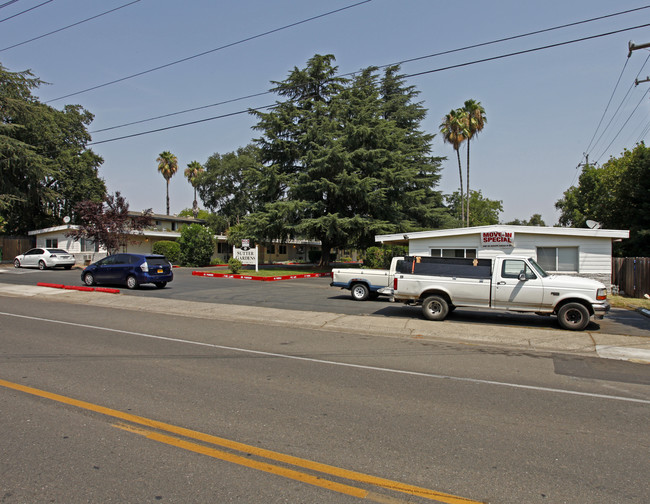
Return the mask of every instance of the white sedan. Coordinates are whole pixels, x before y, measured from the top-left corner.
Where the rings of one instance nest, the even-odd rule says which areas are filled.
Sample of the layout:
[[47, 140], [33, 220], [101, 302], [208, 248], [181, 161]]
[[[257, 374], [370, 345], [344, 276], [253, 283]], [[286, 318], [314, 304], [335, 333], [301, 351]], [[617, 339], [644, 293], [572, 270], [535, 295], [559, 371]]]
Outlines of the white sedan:
[[14, 260], [14, 265], [16, 268], [23, 267], [37, 267], [42, 270], [49, 268], [60, 267], [70, 270], [75, 263], [75, 259], [73, 255], [62, 249], [54, 248], [35, 248], [29, 250], [23, 254], [16, 256]]

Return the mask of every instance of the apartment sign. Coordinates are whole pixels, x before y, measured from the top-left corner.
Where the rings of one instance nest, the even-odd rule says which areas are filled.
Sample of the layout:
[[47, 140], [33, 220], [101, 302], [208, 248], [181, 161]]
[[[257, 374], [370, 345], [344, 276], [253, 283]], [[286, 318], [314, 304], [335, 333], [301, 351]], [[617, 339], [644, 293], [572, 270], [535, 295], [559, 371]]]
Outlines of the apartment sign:
[[481, 233], [481, 248], [510, 248], [514, 247], [514, 243], [515, 233], [511, 231], [485, 231]]
[[247, 247], [238, 248], [233, 245], [233, 258], [238, 259], [242, 264], [249, 265], [255, 265], [256, 271], [258, 271], [258, 247], [253, 248]]

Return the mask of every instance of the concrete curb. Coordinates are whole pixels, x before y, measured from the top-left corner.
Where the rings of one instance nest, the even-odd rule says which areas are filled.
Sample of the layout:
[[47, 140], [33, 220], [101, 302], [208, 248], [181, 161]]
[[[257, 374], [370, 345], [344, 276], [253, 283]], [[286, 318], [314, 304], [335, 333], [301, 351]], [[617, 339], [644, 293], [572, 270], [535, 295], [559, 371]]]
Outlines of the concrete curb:
[[476, 324], [466, 323], [431, 322], [419, 319], [357, 315], [348, 315], [326, 312], [301, 311], [259, 307], [252, 308], [247, 306], [140, 297], [134, 302], [135, 297], [122, 295], [106, 295], [101, 291], [90, 292], [34, 286], [25, 286], [0, 283], [0, 296], [25, 297], [43, 296], [50, 300], [118, 309], [156, 313], [185, 317], [300, 328], [338, 332], [352, 332], [365, 335], [398, 338], [409, 338], [459, 344], [504, 348], [520, 351], [552, 353], [563, 353], [630, 361], [650, 364], [650, 338], [586, 332], [573, 332], [564, 330], [514, 327], [495, 324], [481, 325], [478, 331]]

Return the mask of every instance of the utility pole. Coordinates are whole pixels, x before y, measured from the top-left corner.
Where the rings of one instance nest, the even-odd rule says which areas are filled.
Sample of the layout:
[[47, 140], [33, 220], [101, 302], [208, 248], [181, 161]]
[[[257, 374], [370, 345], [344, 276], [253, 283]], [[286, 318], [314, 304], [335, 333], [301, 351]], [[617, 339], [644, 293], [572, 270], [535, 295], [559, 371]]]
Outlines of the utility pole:
[[[639, 49], [650, 48], [650, 43], [641, 44], [639, 45], [635, 44], [631, 41], [630, 40], [628, 45], [629, 47], [628, 58], [630, 58], [632, 54], [632, 52]], [[637, 86], [641, 83], [650, 82], [650, 77], [646, 77], [646, 78], [641, 80], [637, 79], [635, 79], [635, 86]]]
[[635, 44], [631, 41], [629, 41], [629, 45], [628, 43], [629, 49], [628, 58], [631, 57], [633, 51], [640, 49], [648, 48], [650, 47], [650, 43], [642, 44], [639, 45]]

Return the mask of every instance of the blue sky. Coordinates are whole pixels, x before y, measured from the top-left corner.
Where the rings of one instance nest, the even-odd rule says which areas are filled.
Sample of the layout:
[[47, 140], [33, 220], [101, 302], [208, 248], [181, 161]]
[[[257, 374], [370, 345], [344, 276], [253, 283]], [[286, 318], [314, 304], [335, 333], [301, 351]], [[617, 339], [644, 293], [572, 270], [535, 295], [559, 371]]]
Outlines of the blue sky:
[[[114, 141], [104, 141], [271, 104], [276, 96], [267, 95], [101, 132], [97, 130], [264, 92], [273, 80], [283, 80], [294, 66], [302, 67], [313, 54], [333, 54], [342, 74], [373, 65], [379, 66], [646, 6], [641, 1], [570, 0], [537, 2], [522, 0], [447, 2], [432, 0], [374, 0], [356, 5], [360, 0], [241, 0], [234, 2], [199, 0], [141, 0], [128, 5], [133, 0], [19, 0], [0, 8], [0, 64], [12, 71], [30, 69], [49, 84], [35, 91], [41, 100], [57, 108], [78, 103], [94, 114], [92, 149], [105, 159], [100, 171], [110, 192], [121, 191], [134, 211], [152, 207], [156, 213], [165, 213], [165, 181], [157, 171], [156, 157], [165, 149], [178, 155], [179, 171], [169, 184], [172, 214], [192, 206], [193, 190], [181, 173], [190, 161], [205, 162], [211, 154], [231, 152], [254, 139], [254, 117], [243, 114]], [[437, 133], [443, 116], [471, 97], [483, 103], [489, 123], [471, 147], [471, 187], [491, 199], [503, 200], [502, 222], [541, 213], [548, 226], [556, 223], [559, 216], [553, 205], [577, 179], [584, 152], [589, 152], [589, 160], [601, 164], [647, 136], [650, 82], [634, 86], [634, 79], [649, 76], [648, 49], [634, 51], [628, 60], [628, 42], [650, 43], [650, 26], [594, 39], [442, 71], [441, 68], [578, 39], [650, 23], [650, 8], [627, 14], [477, 48], [402, 64], [402, 74], [426, 73], [406, 80], [417, 88], [428, 114], [422, 126], [428, 133]], [[448, 194], [458, 189], [458, 171], [454, 150], [437, 135], [432, 144], [432, 155], [446, 156], [439, 189]], [[63, 99], [58, 98], [208, 51], [206, 55]], [[122, 6], [119, 10], [30, 42], [24, 42]], [[345, 7], [350, 8], [262, 36], [255, 36]], [[597, 130], [611, 97], [611, 105]], [[220, 50], [211, 50], [252, 38]]]

